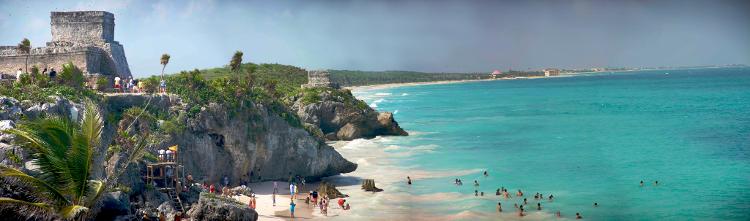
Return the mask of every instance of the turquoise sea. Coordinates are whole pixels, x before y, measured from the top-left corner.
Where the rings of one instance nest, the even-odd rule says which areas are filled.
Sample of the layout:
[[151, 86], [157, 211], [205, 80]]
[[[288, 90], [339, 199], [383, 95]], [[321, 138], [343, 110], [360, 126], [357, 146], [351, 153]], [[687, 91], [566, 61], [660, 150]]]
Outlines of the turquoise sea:
[[[670, 70], [606, 73], [586, 76], [492, 81], [402, 87], [362, 91], [356, 91], [356, 95], [381, 111], [395, 112], [396, 120], [413, 136], [393, 137], [378, 141], [383, 146], [398, 146], [384, 151], [396, 153], [414, 148], [425, 149], [417, 154], [403, 154], [391, 163], [408, 171], [471, 171], [453, 176], [425, 176], [413, 174], [415, 181], [412, 187], [399, 180], [390, 190], [416, 197], [438, 193], [452, 193], [448, 199], [391, 202], [406, 210], [427, 210], [442, 217], [469, 212], [488, 218], [494, 217], [496, 203], [501, 202], [506, 214], [515, 214], [513, 204], [523, 202], [513, 193], [521, 188], [529, 202], [526, 208], [531, 213], [546, 213], [539, 219], [553, 219], [552, 212], [561, 211], [563, 217], [572, 218], [577, 211], [588, 220], [750, 220], [750, 68], [714, 68], [707, 69]], [[500, 186], [509, 189], [514, 199], [502, 199], [494, 193]], [[532, 196], [538, 192], [545, 196], [554, 195], [555, 201], [535, 201]], [[481, 183], [477, 190], [485, 192], [485, 197], [474, 197], [474, 179]], [[464, 186], [453, 185], [455, 177], [463, 180]], [[536, 210], [536, 202], [542, 203], [542, 212]], [[488, 178], [481, 174], [482, 170], [488, 170]], [[642, 180], [646, 183], [642, 188], [638, 183]]]

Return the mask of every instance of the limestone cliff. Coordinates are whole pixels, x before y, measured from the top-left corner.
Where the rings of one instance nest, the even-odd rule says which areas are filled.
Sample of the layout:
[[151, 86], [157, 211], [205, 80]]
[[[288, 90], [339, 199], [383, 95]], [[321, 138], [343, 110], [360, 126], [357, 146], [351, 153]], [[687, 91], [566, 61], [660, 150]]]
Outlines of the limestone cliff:
[[379, 113], [362, 101], [355, 98], [348, 89], [342, 89], [321, 88], [306, 91], [296, 99], [293, 108], [304, 122], [319, 128], [325, 138], [329, 140], [351, 140], [359, 138], [373, 138], [380, 135], [396, 135], [405, 136], [409, 134], [401, 128], [393, 117], [392, 113], [387, 112]]
[[[286, 180], [291, 176], [297, 175], [313, 180], [327, 176], [355, 171], [357, 165], [345, 159], [331, 147], [325, 144], [323, 140], [310, 134], [304, 129], [292, 126], [283, 119], [270, 112], [260, 105], [252, 105], [248, 108], [228, 108], [218, 104], [210, 104], [191, 117], [179, 122], [185, 126], [183, 131], [172, 134], [162, 143], [151, 148], [151, 151], [175, 144], [179, 145], [180, 154], [186, 173], [192, 173], [196, 180], [218, 183], [222, 177], [228, 176], [234, 186], [242, 182], [268, 180]], [[149, 103], [149, 110], [174, 115], [185, 114], [188, 110], [188, 105], [184, 104], [175, 96], [157, 95], [118, 95], [105, 97], [99, 101], [105, 116], [115, 116], [130, 107], [142, 107]], [[4, 127], [13, 127], [15, 122], [23, 115], [30, 117], [39, 116], [43, 113], [67, 116], [75, 115], [75, 107], [80, 105], [61, 98], [53, 98], [54, 102], [30, 104], [10, 98], [1, 97], [0, 119]], [[112, 143], [116, 125], [107, 121], [103, 135], [103, 143]], [[0, 157], [7, 158], [4, 153], [11, 148], [15, 149], [10, 144], [13, 137], [4, 137]], [[102, 162], [106, 150], [102, 149], [98, 162]], [[102, 167], [93, 174], [103, 174]], [[125, 177], [124, 181], [128, 180], [138, 182], [138, 178], [129, 179]]]

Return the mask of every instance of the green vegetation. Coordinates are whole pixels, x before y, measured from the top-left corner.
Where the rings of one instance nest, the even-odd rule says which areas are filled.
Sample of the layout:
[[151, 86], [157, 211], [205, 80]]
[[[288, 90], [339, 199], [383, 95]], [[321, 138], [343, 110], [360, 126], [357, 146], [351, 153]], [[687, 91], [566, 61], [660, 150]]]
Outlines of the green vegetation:
[[26, 199], [0, 198], [0, 206], [13, 206], [37, 212], [60, 219], [69, 220], [80, 217], [96, 204], [106, 188], [104, 181], [98, 180], [89, 180], [93, 165], [93, 158], [96, 147], [99, 143], [103, 127], [103, 123], [93, 103], [88, 102], [80, 124], [73, 123], [64, 118], [55, 117], [39, 119], [21, 123], [17, 128], [8, 130], [3, 132], [16, 135], [17, 142], [21, 147], [30, 152], [30, 156], [39, 167], [40, 174], [31, 175], [12, 167], [0, 166], [0, 174], [4, 180], [20, 186], [24, 186], [31, 191], [26, 192], [30, 197]]
[[407, 71], [362, 71], [340, 70], [329, 70], [331, 81], [339, 84], [344, 87], [349, 86], [358, 86], [380, 84], [399, 83], [422, 82], [453, 80], [485, 79], [489, 77], [489, 74], [483, 73], [431, 73]]
[[43, 102], [51, 102], [50, 96], [59, 96], [75, 102], [80, 102], [81, 100], [86, 98], [94, 100], [98, 100], [102, 97], [93, 91], [88, 89], [78, 89], [64, 85], [54, 84], [50, 85], [47, 87], [39, 87], [38, 85], [22, 83], [15, 83], [11, 86], [4, 87], [0, 87], [0, 94], [14, 98], [18, 100], [29, 100], [36, 103]]
[[81, 70], [71, 63], [67, 63], [64, 67], [59, 76], [56, 82], [50, 81], [46, 76], [38, 73], [38, 68], [32, 67], [32, 72], [31, 76], [38, 75], [36, 83], [32, 82], [29, 75], [22, 75], [19, 81], [7, 86], [0, 87], [0, 94], [20, 100], [29, 100], [33, 102], [51, 102], [50, 96], [59, 96], [78, 103], [84, 99], [98, 100], [102, 97], [94, 91], [87, 88], [83, 87], [83, 76]]
[[364, 110], [369, 107], [364, 101], [356, 99], [351, 93], [351, 91], [345, 89], [341, 90], [329, 88], [307, 88], [302, 90], [302, 103], [306, 105], [309, 104], [320, 102], [323, 97], [327, 95], [329, 97], [334, 101], [340, 102], [344, 104], [349, 107], [354, 107], [358, 110]]

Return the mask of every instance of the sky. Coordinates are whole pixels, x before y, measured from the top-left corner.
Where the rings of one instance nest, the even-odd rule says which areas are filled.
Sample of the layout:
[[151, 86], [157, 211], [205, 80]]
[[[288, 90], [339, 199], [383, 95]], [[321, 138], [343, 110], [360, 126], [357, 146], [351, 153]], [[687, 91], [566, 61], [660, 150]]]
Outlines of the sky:
[[306, 69], [401, 70], [436, 72], [490, 72], [494, 70], [522, 70], [548, 68], [630, 67], [681, 66], [726, 64], [750, 64], [750, 1], [697, 0], [663, 1], [567, 1], [563, 0], [511, 1], [379, 1], [375, 0], [303, 1], [276, 0], [272, 1], [166, 0], [93, 0], [66, 1], [0, 0], [0, 45], [17, 45], [23, 37], [30, 38], [33, 46], [42, 46], [51, 39], [49, 11], [104, 10], [115, 14], [115, 40], [123, 44], [131, 70], [138, 77], [160, 73], [159, 57], [164, 53], [170, 53], [171, 59], [166, 72], [225, 66], [235, 50], [244, 51], [244, 61], [295, 65]]

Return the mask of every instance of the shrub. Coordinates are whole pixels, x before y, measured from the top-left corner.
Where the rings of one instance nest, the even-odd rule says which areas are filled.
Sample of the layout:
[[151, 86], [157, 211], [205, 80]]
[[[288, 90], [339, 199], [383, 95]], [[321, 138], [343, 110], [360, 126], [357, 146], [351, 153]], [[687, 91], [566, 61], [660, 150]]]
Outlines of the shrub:
[[100, 91], [104, 91], [108, 88], [110, 83], [108, 78], [102, 76], [98, 78], [97, 77], [96, 84], [95, 88]]
[[84, 79], [82, 71], [71, 62], [63, 65], [63, 69], [59, 75], [59, 83], [65, 85], [76, 88], [82, 88], [84, 83]]

